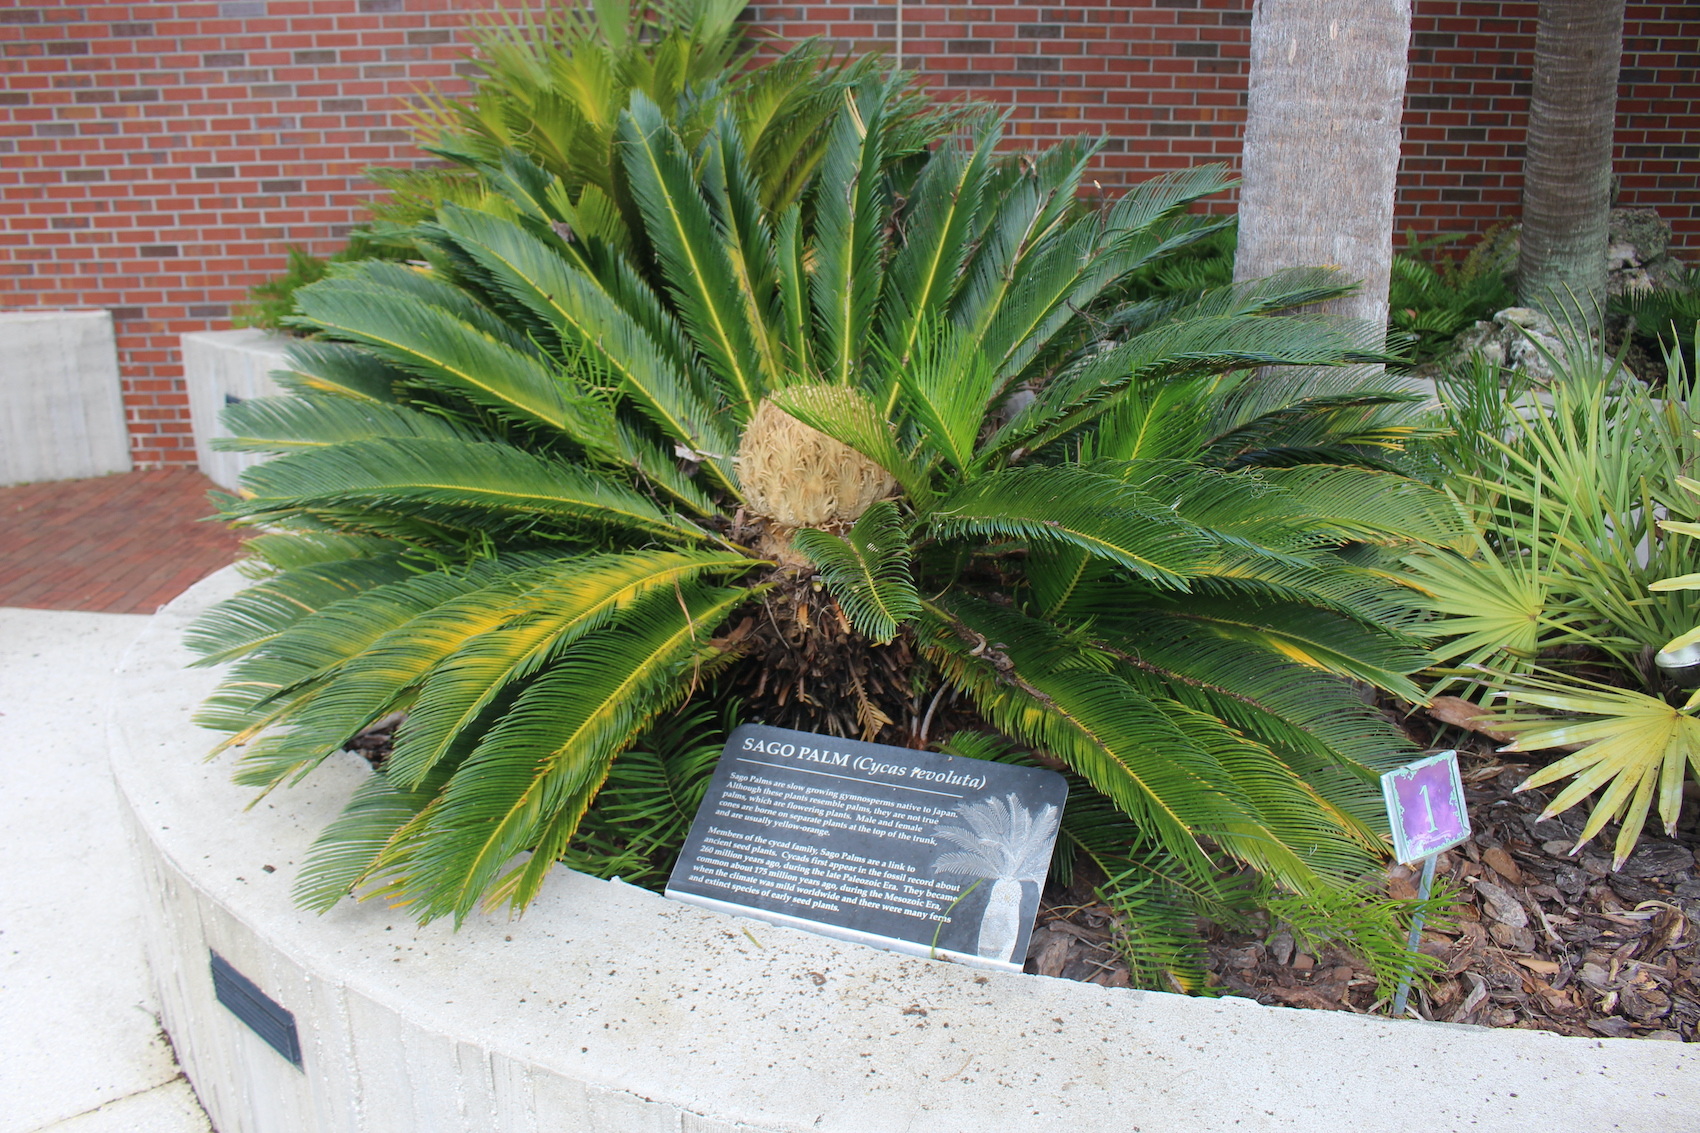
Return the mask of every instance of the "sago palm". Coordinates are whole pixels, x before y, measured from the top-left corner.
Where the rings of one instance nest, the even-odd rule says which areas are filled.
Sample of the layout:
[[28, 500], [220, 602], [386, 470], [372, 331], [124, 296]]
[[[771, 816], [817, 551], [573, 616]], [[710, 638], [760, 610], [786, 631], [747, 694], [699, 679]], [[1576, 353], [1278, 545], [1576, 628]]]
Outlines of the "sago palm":
[[[689, 145], [699, 143], [723, 111], [729, 114], [752, 161], [749, 173], [764, 207], [778, 210], [800, 199], [821, 161], [830, 127], [848, 91], [878, 72], [876, 57], [837, 56], [814, 39], [759, 58], [740, 16], [748, 0], [601, 0], [588, 4], [561, 4], [539, 12], [499, 13], [476, 34], [471, 95], [428, 94], [409, 123], [421, 145], [448, 158], [499, 164], [505, 151], [514, 150], [563, 182], [563, 188], [580, 208], [637, 215], [615, 153], [620, 117], [636, 91], [656, 104]], [[422, 219], [444, 201], [470, 202], [482, 191], [478, 176], [464, 165], [448, 169], [376, 169], [370, 173], [391, 195], [373, 207], [381, 219], [409, 223]], [[916, 153], [983, 108], [971, 103], [936, 105], [917, 89], [906, 89], [888, 110], [885, 125], [888, 160]]]
[[301, 292], [303, 320], [323, 337], [294, 349], [290, 396], [232, 407], [234, 447], [279, 455], [249, 472], [228, 517], [270, 531], [251, 544], [276, 570], [202, 619], [193, 636], [209, 662], [236, 661], [201, 717], [241, 746], [240, 780], [264, 787], [299, 779], [375, 721], [404, 712], [390, 756], [319, 842], [298, 892], [318, 908], [357, 888], [434, 916], [463, 917], [483, 899], [523, 906], [568, 847], [620, 754], [695, 697], [738, 697], [745, 718], [917, 746], [1007, 736], [1015, 757], [1060, 760], [1097, 789], [1190, 877], [1216, 870], [1226, 854], [1296, 892], [1345, 883], [1372, 867], [1380, 842], [1373, 774], [1407, 748], [1350, 681], [1420, 695], [1405, 677], [1425, 660], [1404, 631], [1412, 612], [1385, 567], [1405, 542], [1456, 537], [1445, 498], [1378, 465], [1406, 436], [1401, 399], [1328, 377], [1277, 386], [1249, 377], [1258, 366], [1348, 362], [1373, 354], [1379, 329], [1293, 311], [1343, 289], [1327, 271], [1297, 271], [1179, 302], [1120, 303], [1118, 287], [1133, 271], [1210, 230], [1184, 208], [1226, 185], [1216, 167], [1162, 176], [1098, 213], [1076, 203], [1090, 145], [1000, 159], [995, 128], [943, 145], [913, 169], [885, 160], [890, 88], [864, 86], [836, 122], [812, 196], [777, 212], [762, 205], [736, 124], [722, 117], [693, 148], [639, 95], [619, 119], [617, 156], [640, 213], [636, 228], [582, 215], [559, 183], [510, 152], [477, 207], [446, 206], [417, 233], [431, 266], [361, 265]]

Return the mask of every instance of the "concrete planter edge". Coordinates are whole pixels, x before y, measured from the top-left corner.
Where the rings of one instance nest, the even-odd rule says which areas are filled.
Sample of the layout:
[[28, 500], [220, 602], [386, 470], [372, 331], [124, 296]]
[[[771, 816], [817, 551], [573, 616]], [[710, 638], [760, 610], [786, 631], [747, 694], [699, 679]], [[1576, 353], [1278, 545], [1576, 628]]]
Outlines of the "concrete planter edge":
[[[253, 792], [230, 785], [228, 760], [202, 761], [216, 737], [189, 722], [217, 674], [184, 668], [183, 627], [244, 582], [230, 569], [196, 586], [156, 615], [118, 668], [108, 728], [112, 765], [143, 879], [149, 953], [167, 1028], [186, 1073], [221, 1133], [529, 1131], [828, 1131], [1320, 1129], [1405, 1130], [1415, 1121], [1436, 1129], [1681, 1129], [1700, 1103], [1700, 1055], [1683, 1043], [1566, 1039], [1546, 1033], [1427, 1024], [1098, 987], [909, 958], [687, 907], [635, 888], [558, 869], [524, 918], [475, 917], [458, 933], [442, 923], [420, 928], [402, 913], [351, 900], [323, 918], [294, 908], [288, 890], [308, 844], [367, 771], [353, 755], [321, 768], [307, 787], [277, 791], [246, 811]], [[298, 1070], [216, 1000], [209, 965], [214, 952], [294, 1016], [302, 1058]]]

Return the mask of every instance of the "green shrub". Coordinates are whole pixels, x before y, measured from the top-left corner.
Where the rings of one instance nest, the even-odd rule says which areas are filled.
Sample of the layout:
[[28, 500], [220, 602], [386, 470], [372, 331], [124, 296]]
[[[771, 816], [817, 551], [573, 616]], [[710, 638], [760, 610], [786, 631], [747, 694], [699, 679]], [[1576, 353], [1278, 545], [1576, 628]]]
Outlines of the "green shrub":
[[1506, 229], [1496, 226], [1485, 233], [1467, 255], [1459, 258], [1431, 254], [1462, 238], [1454, 233], [1419, 242], [1414, 233], [1407, 233], [1406, 248], [1394, 255], [1390, 277], [1389, 328], [1409, 339], [1412, 359], [1419, 365], [1443, 356], [1458, 333], [1504, 308], [1515, 305], [1515, 292], [1506, 274], [1512, 266]]
[[1517, 377], [1480, 361], [1439, 384], [1441, 407], [1451, 435], [1431, 450], [1477, 527], [1472, 555], [1428, 551], [1411, 560], [1416, 585], [1428, 594], [1437, 614], [1443, 680], [1462, 681], [1478, 695], [1497, 693], [1517, 707], [1491, 717], [1489, 726], [1519, 734], [1511, 750], [1536, 750], [1580, 742], [1585, 748], [1531, 776], [1524, 789], [1576, 776], [1545, 811], [1555, 815], [1605, 788], [1582, 834], [1583, 843], [1614, 818], [1623, 820], [1615, 850], [1618, 865], [1631, 853], [1655, 795], [1667, 830], [1675, 828], [1684, 765], [1700, 766], [1700, 727], [1674, 706], [1683, 697], [1651, 662], [1653, 652], [1700, 622], [1700, 598], [1684, 589], [1649, 590], [1659, 579], [1690, 573], [1693, 545], [1670, 531], [1700, 513], [1685, 479], [1700, 460], [1700, 419], [1684, 400], [1658, 400], [1590, 342], [1572, 335], [1565, 360], [1549, 357], [1555, 376], [1549, 392], [1535, 395]]
[[[750, 172], [763, 205], [776, 213], [799, 198], [820, 163], [826, 138], [850, 91], [879, 70], [874, 57], [839, 57], [815, 40], [759, 61], [738, 17], [748, 0], [601, 1], [517, 14], [498, 10], [475, 37], [473, 92], [463, 98], [428, 93], [410, 123], [420, 144], [447, 167], [369, 169], [366, 174], [387, 196], [369, 205], [377, 224], [356, 231], [348, 246], [326, 260], [291, 248], [286, 274], [252, 289], [253, 306], [237, 323], [289, 331], [295, 290], [328, 274], [332, 265], [370, 259], [407, 260], [422, 256], [404, 234], [448, 203], [475, 208], [511, 151], [562, 183], [583, 223], [594, 225], [610, 213], [630, 227], [638, 210], [617, 170], [615, 128], [634, 91], [643, 92], [693, 149], [724, 114], [734, 123], [751, 158]], [[977, 103], [936, 106], [920, 91], [901, 83], [882, 127], [887, 161], [911, 159], [952, 129], [990, 112]]]
[[293, 329], [288, 322], [295, 312], [295, 294], [300, 288], [325, 278], [333, 270], [333, 265], [371, 259], [401, 261], [417, 254], [410, 243], [391, 232], [380, 233], [369, 228], [355, 229], [346, 246], [328, 258], [317, 257], [297, 246], [287, 249], [287, 268], [283, 275], [253, 287], [249, 290], [250, 305], [236, 313], [233, 322], [237, 327], [258, 327], [272, 332], [287, 333]]
[[1689, 268], [1679, 284], [1632, 292], [1611, 298], [1609, 312], [1633, 319], [1633, 334], [1680, 355], [1693, 352], [1696, 345], [1696, 331], [1700, 318], [1700, 269]]
[[[776, 214], [801, 198], [821, 162], [827, 136], [850, 91], [882, 72], [876, 56], [839, 56], [814, 39], [760, 60], [739, 17], [748, 0], [603, 0], [589, 5], [559, 5], [539, 13], [497, 14], [476, 38], [474, 90], [465, 98], [430, 94], [410, 123], [424, 147], [458, 164], [457, 171], [377, 170], [375, 179], [394, 194], [378, 215], [408, 224], [426, 219], [442, 203], [470, 204], [480, 190], [479, 166], [498, 166], [511, 150], [560, 180], [574, 199], [606, 200], [630, 220], [635, 213], [616, 161], [616, 127], [635, 91], [652, 101], [693, 152], [723, 114], [734, 122], [749, 157], [754, 188], [763, 206]], [[906, 81], [897, 82], [882, 131], [888, 161], [916, 154], [958, 125], [988, 113], [984, 104], [939, 105]]]

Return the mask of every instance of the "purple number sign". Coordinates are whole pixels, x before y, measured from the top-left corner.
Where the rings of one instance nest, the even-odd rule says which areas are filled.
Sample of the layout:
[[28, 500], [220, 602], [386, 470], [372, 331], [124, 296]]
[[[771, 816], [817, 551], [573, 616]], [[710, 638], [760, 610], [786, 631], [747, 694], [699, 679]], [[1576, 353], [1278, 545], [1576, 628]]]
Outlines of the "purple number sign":
[[1446, 751], [1384, 774], [1381, 781], [1393, 836], [1395, 856], [1402, 863], [1415, 862], [1463, 841], [1469, 836], [1470, 828], [1455, 751]]

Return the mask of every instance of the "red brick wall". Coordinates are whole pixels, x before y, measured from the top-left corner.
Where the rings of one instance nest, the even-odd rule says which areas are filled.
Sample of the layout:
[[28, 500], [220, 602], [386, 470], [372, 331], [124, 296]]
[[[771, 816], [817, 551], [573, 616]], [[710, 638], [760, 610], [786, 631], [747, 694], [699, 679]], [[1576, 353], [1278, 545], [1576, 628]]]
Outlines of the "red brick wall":
[[1110, 192], [1162, 171], [1213, 160], [1237, 160], [1243, 127], [1251, 0], [1079, 0], [1050, 4], [987, 0], [970, 5], [883, 1], [876, 3], [754, 3], [749, 10], [749, 21], [789, 41], [819, 35], [865, 50], [896, 51], [901, 17], [902, 61], [942, 97], [984, 97], [1011, 108], [1010, 142], [1025, 147], [1083, 134], [1108, 136], [1096, 175]]
[[[1243, 123], [1251, 0], [1086, 0], [1050, 5], [997, 0], [961, 5], [883, 1], [871, 3], [757, 3], [750, 19], [790, 40], [818, 34], [859, 48], [895, 52], [901, 28], [903, 62], [943, 96], [974, 94], [1012, 107], [1012, 133], [1021, 145], [1092, 131], [1110, 136], [1097, 176], [1112, 190], [1177, 165], [1212, 159], [1237, 160]], [[1413, 37], [1396, 225], [1423, 235], [1483, 229], [1500, 219], [1514, 219], [1520, 203], [1522, 151], [1537, 4], [1530, 0], [1414, 0]], [[1627, 12], [1615, 166], [1622, 179], [1622, 205], [1657, 208], [1674, 225], [1678, 246], [1700, 252], [1700, 4], [1678, 0], [1630, 1]]]
[[369, 164], [406, 164], [421, 157], [400, 125], [409, 94], [427, 82], [453, 88], [463, 51], [453, 43], [469, 9], [489, 7], [488, 0], [254, 0], [94, 4], [0, 0], [0, 306], [104, 308], [114, 312], [134, 460], [143, 467], [193, 462], [178, 340], [183, 332], [223, 328], [251, 285], [281, 272], [289, 244], [324, 254], [336, 250], [372, 192], [360, 173]]
[[[1479, 0], [1416, 0], [1398, 220], [1425, 233], [1479, 230], [1499, 219], [1515, 219], [1520, 205], [1522, 160], [1537, 3]], [[1633, 2], [1628, 3], [1618, 99], [1614, 169], [1621, 179], [1621, 205], [1656, 209], [1673, 225], [1677, 246], [1700, 252], [1700, 7], [1681, 0]]]
[[[240, 0], [79, 5], [59, 0], [0, 0], [0, 307], [104, 307], [114, 310], [135, 458], [142, 467], [192, 461], [177, 337], [185, 331], [223, 328], [250, 286], [279, 273], [292, 243], [323, 254], [336, 249], [369, 195], [362, 168], [420, 160], [401, 127], [409, 96], [425, 83], [457, 88], [467, 14], [518, 0]], [[788, 40], [821, 34], [861, 49], [896, 50], [942, 96], [986, 96], [1011, 107], [1013, 143], [1028, 146], [1089, 132], [1110, 138], [1095, 177], [1111, 192], [1156, 172], [1205, 160], [1238, 158], [1252, 0], [1073, 0], [1049, 5], [996, 0], [968, 4], [876, 3], [753, 3], [750, 21]], [[1404, 163], [1396, 223], [1423, 234], [1476, 229], [1516, 213], [1535, 5], [1531, 0], [1416, 0]], [[1619, 105], [1618, 165], [1625, 204], [1656, 207], [1676, 225], [1679, 245], [1700, 249], [1700, 4], [1631, 1]]]

